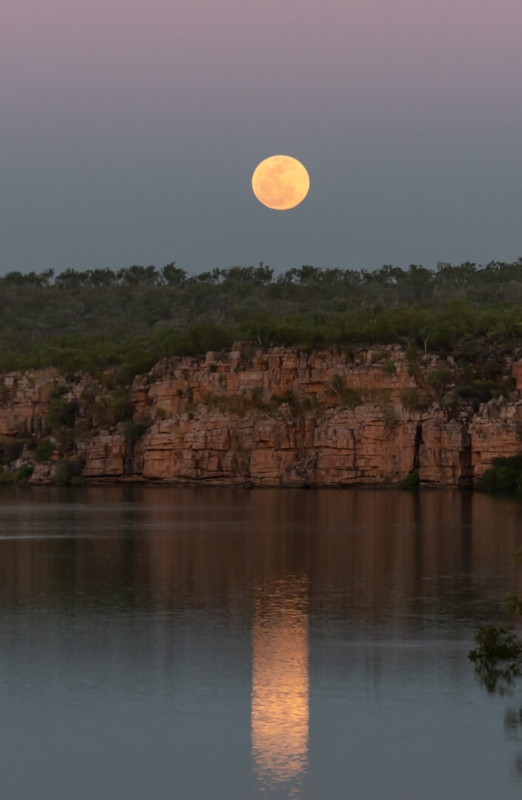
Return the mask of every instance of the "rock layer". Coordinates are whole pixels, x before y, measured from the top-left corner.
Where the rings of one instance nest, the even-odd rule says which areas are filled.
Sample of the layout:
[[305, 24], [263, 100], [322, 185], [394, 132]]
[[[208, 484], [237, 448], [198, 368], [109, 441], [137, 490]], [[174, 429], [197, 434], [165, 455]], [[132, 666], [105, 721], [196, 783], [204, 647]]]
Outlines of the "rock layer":
[[[424, 485], [471, 487], [497, 456], [513, 455], [522, 451], [522, 402], [519, 391], [482, 405], [478, 410], [442, 403], [428, 380], [429, 374], [448, 366], [436, 357], [425, 357], [413, 366], [401, 347], [303, 352], [284, 348], [257, 349], [238, 345], [226, 353], [207, 353], [205, 357], [168, 359], [156, 365], [147, 376], [134, 378], [131, 395], [135, 421], [146, 420], [147, 430], [134, 442], [120, 425], [91, 429], [88, 435], [63, 445], [55, 438], [56, 450], [51, 463], [35, 464], [32, 483], [51, 483], [60, 457], [81, 458], [83, 478], [89, 481], [117, 480], [127, 481], [188, 482], [259, 486], [330, 486], [394, 484], [416, 469]], [[53, 387], [61, 382], [64, 399], [77, 403], [79, 420], [86, 413], [81, 404], [87, 390], [101, 399], [105, 389], [87, 376], [60, 377], [54, 370], [12, 374], [0, 378], [0, 435], [27, 438], [22, 460], [32, 462], [35, 441], [50, 431], [46, 417]], [[522, 383], [521, 363], [505, 365], [505, 374], [512, 372], [518, 384]]]

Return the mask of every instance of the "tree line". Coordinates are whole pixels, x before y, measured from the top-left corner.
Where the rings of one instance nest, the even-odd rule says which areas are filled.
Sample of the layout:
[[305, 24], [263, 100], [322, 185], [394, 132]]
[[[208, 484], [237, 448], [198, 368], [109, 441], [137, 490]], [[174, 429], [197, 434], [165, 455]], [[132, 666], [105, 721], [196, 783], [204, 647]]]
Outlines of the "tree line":
[[64, 370], [99, 371], [111, 366], [128, 376], [145, 370], [163, 356], [200, 354], [206, 350], [220, 350], [238, 339], [259, 345], [282, 344], [307, 348], [378, 343], [399, 343], [422, 352], [447, 353], [476, 364], [487, 357], [492, 370], [494, 348], [503, 352], [516, 347], [522, 336], [522, 258], [513, 263], [493, 262], [483, 266], [469, 262], [456, 266], [441, 262], [434, 271], [412, 263], [406, 270], [388, 264], [374, 271], [322, 268], [308, 265], [276, 275], [268, 265], [238, 266], [189, 275], [173, 262], [163, 267], [133, 265], [125, 269], [66, 270], [56, 275], [53, 270], [24, 273], [11, 271], [0, 277], [0, 371], [52, 365]]
[[453, 290], [497, 286], [505, 284], [522, 284], [522, 257], [512, 263], [493, 261], [484, 266], [469, 262], [456, 266], [449, 263], [439, 262], [435, 270], [431, 270], [412, 263], [406, 270], [389, 264], [373, 271], [336, 268], [324, 268], [308, 265], [290, 269], [276, 276], [273, 269], [262, 262], [257, 266], [236, 266], [226, 269], [217, 268], [191, 276], [173, 262], [159, 269], [154, 266], [143, 266], [135, 265], [115, 271], [109, 268], [79, 271], [71, 268], [56, 274], [53, 269], [25, 273], [10, 271], [0, 277], [0, 285], [6, 287], [18, 286], [47, 288], [51, 287], [76, 288], [82, 287], [169, 286], [183, 287], [201, 284], [265, 286], [269, 284], [288, 284], [322, 286], [378, 286], [390, 289], [413, 288], [429, 297], [431, 293], [444, 293]]

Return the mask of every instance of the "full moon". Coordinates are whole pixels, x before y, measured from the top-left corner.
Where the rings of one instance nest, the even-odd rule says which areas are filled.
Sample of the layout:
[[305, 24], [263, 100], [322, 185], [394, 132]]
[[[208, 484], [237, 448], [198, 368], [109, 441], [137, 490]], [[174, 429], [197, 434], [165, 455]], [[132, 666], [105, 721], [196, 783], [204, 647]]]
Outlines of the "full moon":
[[252, 177], [252, 186], [254, 194], [261, 203], [269, 208], [277, 210], [284, 210], [294, 208], [304, 200], [308, 193], [310, 185], [310, 180], [307, 170], [297, 159], [284, 155], [274, 155], [262, 161], [256, 168]]

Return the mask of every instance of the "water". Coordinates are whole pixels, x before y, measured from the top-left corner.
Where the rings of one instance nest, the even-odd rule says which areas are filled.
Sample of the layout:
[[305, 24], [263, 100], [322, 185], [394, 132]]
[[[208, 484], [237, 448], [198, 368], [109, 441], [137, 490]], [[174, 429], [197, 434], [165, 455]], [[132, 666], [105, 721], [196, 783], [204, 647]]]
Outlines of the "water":
[[5, 800], [245, 800], [289, 798], [315, 800], [441, 800], [505, 800], [522, 796], [517, 718], [522, 688], [511, 696], [490, 695], [478, 684], [467, 656], [477, 624], [502, 617], [499, 601], [507, 592], [522, 591], [522, 570], [510, 557], [522, 543], [521, 503], [456, 492], [333, 491], [152, 488], [125, 486], [68, 490], [28, 488], [0, 491], [0, 788]]

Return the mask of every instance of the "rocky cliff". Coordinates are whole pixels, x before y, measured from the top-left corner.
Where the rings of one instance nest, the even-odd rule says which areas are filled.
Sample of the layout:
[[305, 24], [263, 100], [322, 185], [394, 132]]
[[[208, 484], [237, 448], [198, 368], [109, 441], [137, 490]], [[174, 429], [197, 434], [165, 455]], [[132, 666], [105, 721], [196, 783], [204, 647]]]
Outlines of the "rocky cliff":
[[[31, 483], [50, 483], [69, 469], [80, 481], [109, 481], [203, 482], [213, 484], [304, 487], [394, 484], [416, 469], [423, 485], [472, 486], [496, 456], [514, 455], [522, 451], [522, 363], [505, 359], [502, 365], [503, 374], [516, 378], [516, 391], [479, 405], [464, 401], [453, 391], [460, 372], [451, 358], [446, 361], [428, 355], [411, 358], [403, 348], [391, 346], [351, 351], [335, 350], [305, 352], [277, 347], [265, 349], [238, 344], [230, 351], [193, 358], [166, 359], [155, 366], [148, 375], [135, 377], [129, 392], [111, 385], [109, 373], [98, 382], [85, 375], [59, 376], [55, 370], [0, 375], [0, 438], [8, 471], [27, 464], [33, 467]], [[49, 445], [47, 454], [37, 447], [43, 438]]]

